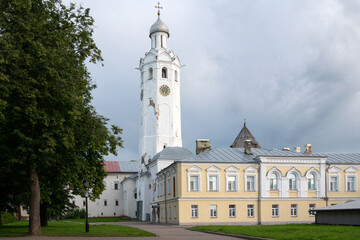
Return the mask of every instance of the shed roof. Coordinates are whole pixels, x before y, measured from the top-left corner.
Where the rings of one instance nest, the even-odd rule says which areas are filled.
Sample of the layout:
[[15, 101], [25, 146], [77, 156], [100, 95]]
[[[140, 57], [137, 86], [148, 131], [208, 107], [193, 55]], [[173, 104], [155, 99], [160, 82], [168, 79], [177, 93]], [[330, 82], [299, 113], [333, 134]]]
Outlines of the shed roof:
[[360, 209], [360, 200], [352, 200], [354, 201], [349, 201], [342, 204], [339, 204], [331, 206], [315, 209], [315, 211], [328, 211], [345, 210], [351, 210]]

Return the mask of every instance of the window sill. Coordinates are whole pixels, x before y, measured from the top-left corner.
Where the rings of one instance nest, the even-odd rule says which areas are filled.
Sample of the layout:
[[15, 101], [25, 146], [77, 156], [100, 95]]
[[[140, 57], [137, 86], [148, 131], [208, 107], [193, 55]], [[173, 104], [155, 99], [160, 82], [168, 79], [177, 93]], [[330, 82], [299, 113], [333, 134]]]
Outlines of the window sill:
[[217, 218], [217, 216], [210, 216], [210, 218]]
[[227, 192], [238, 192], [238, 190], [227, 190]]
[[247, 216], [247, 218], [254, 218], [254, 216]]
[[229, 216], [229, 218], [236, 218], [236, 216]]
[[219, 192], [219, 190], [208, 190], [208, 192]]
[[293, 218], [297, 217], [299, 216], [290, 216]]
[[271, 192], [279, 192], [279, 190], [277, 189], [270, 189]]
[[279, 218], [279, 216], [272, 216], [272, 218]]
[[246, 190], [246, 192], [258, 192], [255, 190]]

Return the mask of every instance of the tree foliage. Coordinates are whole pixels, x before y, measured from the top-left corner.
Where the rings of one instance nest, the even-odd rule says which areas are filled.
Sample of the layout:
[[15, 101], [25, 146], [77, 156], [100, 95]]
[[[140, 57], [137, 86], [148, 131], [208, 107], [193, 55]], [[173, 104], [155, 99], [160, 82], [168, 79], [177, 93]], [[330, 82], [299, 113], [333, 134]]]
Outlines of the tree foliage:
[[[122, 145], [120, 134], [122, 130], [115, 126], [107, 127], [108, 119], [98, 114], [91, 104], [91, 92], [96, 86], [92, 81], [86, 66], [87, 61], [94, 63], [102, 61], [101, 53], [92, 39], [94, 19], [89, 15], [89, 9], [78, 8], [73, 4], [68, 7], [64, 6], [60, 0], [0, 0], [0, 7], [0, 153], [2, 164], [0, 171], [0, 183], [3, 179], [1, 173], [5, 172], [12, 177], [5, 182], [12, 181], [25, 188], [30, 195], [30, 222], [29, 233], [36, 235], [42, 233], [39, 226], [40, 202], [49, 204], [65, 198], [69, 195], [68, 186], [76, 193], [80, 194], [84, 191], [83, 180], [87, 179], [90, 184], [92, 198], [97, 198], [104, 188], [102, 180], [107, 175], [103, 168], [103, 156], [111, 153], [116, 154], [116, 148]], [[2, 185], [8, 197], [19, 193], [16, 189]], [[62, 190], [62, 194], [54, 194]]]

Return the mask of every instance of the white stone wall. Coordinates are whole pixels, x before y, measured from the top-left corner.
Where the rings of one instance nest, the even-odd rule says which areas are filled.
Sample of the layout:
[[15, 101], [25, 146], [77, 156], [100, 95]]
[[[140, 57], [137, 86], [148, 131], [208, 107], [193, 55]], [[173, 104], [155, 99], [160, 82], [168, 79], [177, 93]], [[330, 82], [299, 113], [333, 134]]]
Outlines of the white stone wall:
[[[106, 182], [106, 187], [102, 194], [100, 195], [100, 199], [96, 199], [94, 202], [89, 200], [88, 202], [89, 210], [89, 217], [111, 217], [124, 215], [124, 208], [123, 191], [122, 187], [121, 182], [126, 177], [133, 175], [129, 173], [109, 173], [109, 175], [105, 178], [104, 183]], [[85, 208], [84, 203], [85, 199], [80, 196], [76, 196], [73, 200], [79, 208]], [[118, 189], [115, 189], [115, 183], [118, 183]], [[116, 205], [116, 201], [118, 201], [118, 205]], [[106, 200], [106, 205], [104, 204]]]

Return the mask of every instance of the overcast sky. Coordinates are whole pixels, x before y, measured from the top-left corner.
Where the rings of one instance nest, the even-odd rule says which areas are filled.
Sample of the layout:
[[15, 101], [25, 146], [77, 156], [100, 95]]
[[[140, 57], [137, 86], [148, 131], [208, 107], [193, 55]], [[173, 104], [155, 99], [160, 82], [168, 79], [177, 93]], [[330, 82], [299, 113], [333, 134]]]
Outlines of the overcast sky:
[[[173, 50], [184, 66], [181, 70], [182, 145], [193, 152], [197, 138], [209, 138], [213, 148], [230, 146], [241, 129], [246, 118], [247, 126], [264, 149], [302, 146], [311, 142], [313, 152], [360, 152], [360, 0], [210, 0], [186, 0], [178, 1], [162, 0], [161, 18], [170, 29], [169, 49]], [[157, 18], [154, 0], [103, 0], [69, 1], [64, 2], [75, 2], [91, 9], [91, 14], [95, 20], [94, 38], [103, 55], [105, 66], [89, 64], [89, 70], [98, 87], [93, 93], [93, 102], [98, 112], [111, 119], [111, 123], [123, 128], [124, 149], [120, 149], [118, 157], [110, 156], [106, 160], [123, 160], [138, 159], [138, 146], [140, 111], [140, 74], [137, 69], [140, 59], [150, 48], [149, 29]]]

